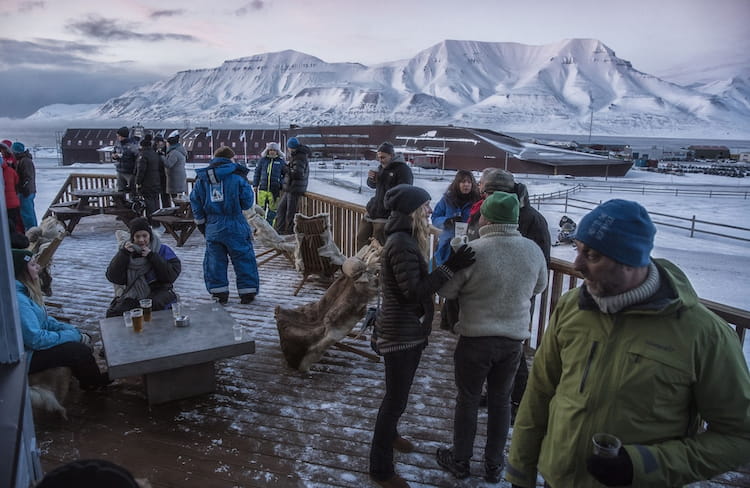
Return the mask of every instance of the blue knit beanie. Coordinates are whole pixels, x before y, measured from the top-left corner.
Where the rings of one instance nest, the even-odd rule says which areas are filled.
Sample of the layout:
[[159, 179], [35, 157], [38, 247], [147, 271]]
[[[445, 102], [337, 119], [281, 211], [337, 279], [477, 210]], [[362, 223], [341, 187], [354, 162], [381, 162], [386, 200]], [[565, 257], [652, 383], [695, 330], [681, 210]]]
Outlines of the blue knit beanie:
[[23, 143], [19, 142], [13, 142], [13, 143], [11, 147], [11, 151], [15, 154], [20, 154], [24, 153], [26, 149]]
[[600, 253], [620, 263], [633, 267], [643, 267], [649, 264], [651, 251], [653, 246], [656, 229], [646, 209], [636, 202], [619, 199], [612, 199], [600, 205], [583, 217], [576, 230], [575, 239], [581, 242]]
[[295, 149], [299, 147], [301, 145], [296, 137], [292, 137], [287, 140], [287, 147], [290, 149]]

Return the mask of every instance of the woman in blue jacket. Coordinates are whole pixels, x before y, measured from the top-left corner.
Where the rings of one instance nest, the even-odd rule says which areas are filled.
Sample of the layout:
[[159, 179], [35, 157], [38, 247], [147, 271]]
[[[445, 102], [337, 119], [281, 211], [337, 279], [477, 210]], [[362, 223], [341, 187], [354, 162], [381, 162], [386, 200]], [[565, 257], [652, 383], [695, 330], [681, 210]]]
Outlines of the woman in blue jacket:
[[92, 352], [90, 336], [82, 333], [73, 325], [61, 322], [47, 315], [43, 302], [42, 294], [38, 275], [40, 268], [30, 251], [13, 248], [12, 252], [16, 284], [16, 290], [22, 334], [29, 367], [29, 374], [55, 367], [69, 367], [79, 382], [82, 389], [89, 390], [104, 386], [109, 383], [108, 374], [100, 372]]
[[450, 241], [455, 235], [455, 222], [468, 222], [471, 206], [480, 199], [478, 186], [472, 172], [465, 170], [459, 170], [446, 192], [434, 209], [432, 216], [432, 222], [434, 226], [443, 230], [439, 237], [437, 250], [434, 256], [435, 266], [440, 266], [446, 261], [451, 252]]

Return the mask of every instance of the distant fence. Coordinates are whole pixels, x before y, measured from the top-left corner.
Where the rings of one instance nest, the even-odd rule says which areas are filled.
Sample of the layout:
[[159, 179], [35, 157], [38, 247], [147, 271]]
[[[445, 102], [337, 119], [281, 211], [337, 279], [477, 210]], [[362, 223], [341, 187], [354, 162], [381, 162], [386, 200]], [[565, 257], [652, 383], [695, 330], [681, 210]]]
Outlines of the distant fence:
[[[731, 225], [697, 219], [694, 214], [691, 218], [677, 216], [670, 214], [665, 214], [649, 210], [649, 214], [653, 217], [658, 217], [671, 220], [669, 221], [653, 219], [654, 224], [680, 229], [687, 230], [690, 238], [694, 237], [696, 233], [716, 236], [731, 239], [750, 242], [750, 228]], [[592, 210], [601, 203], [571, 198], [567, 193], [562, 202], [555, 202], [548, 199], [541, 199], [537, 200], [535, 195], [534, 201], [537, 208], [540, 204], [563, 206], [565, 214], [570, 207], [588, 211]], [[716, 228], [731, 229], [738, 231], [739, 235], [735, 235], [699, 228], [698, 225], [705, 226], [712, 226]], [[591, 189], [586, 186], [586, 190]]]
[[611, 193], [624, 192], [638, 193], [643, 195], [650, 194], [659, 194], [675, 196], [686, 196], [716, 198], [726, 197], [748, 199], [750, 196], [750, 188], [733, 190], [722, 190], [707, 188], [702, 188], [686, 187], [682, 186], [673, 188], [662, 188], [648, 185], [632, 186], [599, 185], [588, 184], [583, 186], [586, 191], [599, 191]]

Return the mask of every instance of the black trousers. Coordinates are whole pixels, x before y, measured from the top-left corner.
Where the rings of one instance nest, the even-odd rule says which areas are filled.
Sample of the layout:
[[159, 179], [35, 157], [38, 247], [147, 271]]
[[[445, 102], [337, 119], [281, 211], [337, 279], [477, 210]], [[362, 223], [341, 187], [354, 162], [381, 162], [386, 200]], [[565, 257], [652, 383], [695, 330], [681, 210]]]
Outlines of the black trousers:
[[274, 227], [279, 234], [290, 234], [294, 233], [294, 217], [297, 212], [299, 198], [302, 194], [299, 193], [285, 192], [281, 197], [277, 210], [275, 223]]
[[48, 349], [34, 351], [31, 358], [29, 374], [56, 367], [67, 367], [71, 368], [73, 376], [77, 378], [82, 389], [92, 388], [106, 384], [107, 380], [106, 375], [101, 373], [89, 346], [79, 342], [67, 342]]
[[370, 463], [369, 472], [374, 479], [384, 481], [392, 477], [395, 473], [393, 463], [393, 442], [398, 435], [397, 430], [397, 424], [407, 405], [409, 394], [417, 368], [419, 364], [424, 346], [411, 349], [383, 354], [385, 366], [386, 391], [379, 410], [374, 430], [370, 454]]

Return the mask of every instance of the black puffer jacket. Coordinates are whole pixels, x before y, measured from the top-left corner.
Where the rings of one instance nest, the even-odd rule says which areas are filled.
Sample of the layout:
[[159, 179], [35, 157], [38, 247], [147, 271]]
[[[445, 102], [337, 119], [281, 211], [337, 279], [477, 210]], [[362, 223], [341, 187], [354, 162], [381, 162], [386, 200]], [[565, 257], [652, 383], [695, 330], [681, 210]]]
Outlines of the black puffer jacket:
[[155, 195], [161, 193], [161, 186], [159, 169], [160, 161], [160, 157], [152, 147], [143, 147], [137, 160], [136, 173], [136, 185], [140, 188], [140, 192], [145, 195]]
[[400, 155], [397, 155], [386, 167], [380, 166], [375, 179], [367, 177], [367, 185], [371, 188], [377, 189], [375, 195], [370, 199], [366, 206], [367, 213], [371, 219], [387, 219], [390, 213], [384, 206], [384, 196], [387, 191], [399, 184], [413, 184], [413, 175], [411, 170], [407, 164], [402, 160]]
[[284, 177], [283, 190], [290, 193], [302, 194], [306, 192], [308, 184], [309, 174], [309, 163], [308, 159], [311, 152], [310, 148], [305, 145], [301, 145], [292, 151], [291, 159], [287, 163], [287, 170]]
[[[518, 228], [519, 232], [525, 237], [532, 240], [539, 246], [543, 253], [548, 267], [550, 263], [551, 238], [547, 222], [540, 212], [539, 212], [531, 206], [527, 188], [521, 183], [516, 183], [514, 192], [518, 197], [520, 204]], [[479, 237], [479, 226], [478, 224], [480, 212], [477, 212], [469, 218], [467, 234], [470, 241]]]
[[394, 210], [385, 227], [387, 240], [381, 255], [381, 287], [382, 299], [377, 319], [378, 349], [381, 354], [418, 347], [425, 343], [430, 332], [434, 313], [433, 295], [442, 285], [450, 279], [451, 275], [443, 266], [429, 274], [427, 264], [419, 249], [416, 241], [412, 235], [412, 218]]

